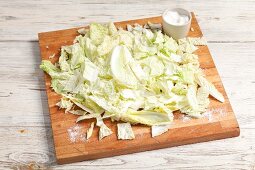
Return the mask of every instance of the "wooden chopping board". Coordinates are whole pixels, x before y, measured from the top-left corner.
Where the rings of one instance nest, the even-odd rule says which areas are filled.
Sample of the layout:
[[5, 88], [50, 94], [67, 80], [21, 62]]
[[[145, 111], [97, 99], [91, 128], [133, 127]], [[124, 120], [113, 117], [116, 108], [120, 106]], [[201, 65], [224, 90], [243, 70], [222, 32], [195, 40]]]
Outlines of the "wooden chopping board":
[[[195, 53], [199, 55], [200, 67], [204, 69], [207, 79], [211, 81], [224, 96], [225, 102], [221, 103], [210, 97], [210, 105], [208, 110], [204, 117], [200, 119], [192, 119], [181, 114], [175, 113], [175, 118], [169, 131], [152, 139], [150, 127], [140, 125], [132, 126], [136, 138], [133, 140], [118, 140], [116, 123], [106, 120], [105, 123], [114, 133], [100, 141], [98, 139], [98, 134], [99, 128], [95, 127], [91, 138], [87, 142], [84, 134], [94, 120], [87, 120], [77, 124], [75, 122], [77, 116], [70, 114], [65, 114], [63, 109], [58, 109], [56, 103], [62, 98], [50, 88], [50, 77], [45, 73], [45, 81], [52, 128], [57, 162], [60, 164], [70, 163], [80, 161], [100, 158], [149, 150], [207, 141], [232, 137], [239, 136], [240, 132], [239, 127], [221, 80], [207, 46], [199, 46], [199, 49]], [[50, 60], [54, 63], [59, 59], [61, 45], [72, 45], [74, 38], [78, 35], [77, 30], [81, 28], [74, 28], [72, 29], [48, 32], [38, 34], [41, 54], [42, 59]], [[141, 19], [119, 22], [114, 23], [116, 26], [126, 28], [127, 24], [133, 24], [137, 23], [143, 25], [150, 21], [153, 23], [161, 23], [162, 17], [153, 17]], [[195, 30], [189, 32], [189, 37], [201, 37], [202, 33], [195, 17], [192, 12], [193, 17], [191, 27]], [[51, 59], [48, 58], [54, 54], [57, 56]]]

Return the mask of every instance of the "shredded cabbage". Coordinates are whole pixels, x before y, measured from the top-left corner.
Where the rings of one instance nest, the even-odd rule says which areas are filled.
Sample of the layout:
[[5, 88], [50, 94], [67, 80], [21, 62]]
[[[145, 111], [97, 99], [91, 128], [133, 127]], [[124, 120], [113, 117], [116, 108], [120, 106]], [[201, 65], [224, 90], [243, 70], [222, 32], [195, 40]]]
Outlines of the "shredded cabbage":
[[[46, 59], [42, 61], [40, 68], [51, 76], [51, 86], [55, 92], [64, 96], [57, 105], [61, 108], [65, 108], [66, 111], [79, 116], [77, 122], [87, 119], [95, 118], [98, 120], [97, 124], [100, 128], [99, 134], [101, 139], [113, 133], [103, 122], [102, 119], [107, 118], [111, 118], [114, 122], [119, 120], [133, 124], [144, 124], [153, 127], [153, 137], [166, 132], [168, 126], [173, 120], [173, 112], [179, 110], [183, 113], [195, 117], [200, 117], [206, 110], [209, 104], [209, 95], [224, 103], [224, 97], [215, 87], [212, 83], [207, 80], [199, 66], [198, 56], [192, 53], [198, 48], [194, 45], [206, 45], [205, 40], [200, 38], [185, 38], [177, 41], [170, 37], [162, 33], [161, 29], [158, 24], [147, 24], [143, 27], [137, 24], [127, 26], [128, 30], [117, 29], [113, 23], [105, 25], [96, 23], [92, 23], [89, 29], [83, 29], [79, 30], [80, 35], [75, 38], [73, 45], [62, 47], [59, 60], [55, 65]], [[75, 105], [81, 109], [76, 110], [70, 110]], [[127, 135], [119, 134], [120, 138], [126, 138]], [[133, 138], [133, 134], [129, 134], [129, 138]], [[121, 124], [117, 126], [121, 129]], [[90, 136], [91, 130], [87, 135]]]
[[152, 133], [152, 137], [155, 137], [160, 135], [168, 131], [170, 127], [170, 125], [153, 125], [151, 128]]
[[62, 109], [63, 107], [65, 109], [65, 113], [69, 112], [71, 109], [73, 105], [74, 104], [70, 101], [64, 98], [60, 98], [62, 99], [57, 103], [56, 104], [58, 107]]
[[118, 134], [118, 139], [126, 140], [129, 139], [134, 139], [135, 137], [135, 135], [134, 134], [131, 126], [130, 123], [119, 123], [117, 124]]
[[90, 129], [88, 129], [86, 134], [88, 134], [86, 136], [87, 140], [91, 137], [93, 132], [94, 126], [94, 122], [92, 122], [89, 128]]

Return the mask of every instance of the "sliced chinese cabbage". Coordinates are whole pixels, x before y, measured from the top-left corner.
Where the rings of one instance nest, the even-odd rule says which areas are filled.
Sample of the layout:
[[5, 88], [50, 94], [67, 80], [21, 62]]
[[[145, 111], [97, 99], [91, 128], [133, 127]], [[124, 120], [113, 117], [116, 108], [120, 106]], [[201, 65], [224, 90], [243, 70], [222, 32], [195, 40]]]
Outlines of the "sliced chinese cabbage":
[[72, 106], [73, 108], [73, 103], [71, 101], [64, 98], [60, 98], [62, 99], [55, 105], [59, 106], [59, 108], [65, 108], [65, 113], [67, 113], [70, 109], [71, 111]]
[[109, 128], [104, 124], [103, 123], [100, 127], [99, 134], [99, 140], [102, 140], [103, 138], [108, 136], [112, 134], [113, 133], [110, 128]]
[[198, 56], [194, 54], [185, 53], [183, 54], [182, 55], [182, 59], [181, 64], [189, 64], [189, 63], [195, 66], [195, 67], [199, 66]]
[[108, 25], [109, 33], [110, 35], [114, 35], [117, 34], [118, 31], [117, 30], [113, 22], [110, 22]]
[[134, 36], [131, 32], [123, 30], [119, 30], [117, 34], [117, 35], [119, 38], [119, 43], [120, 45], [124, 45], [131, 49], [132, 47], [133, 49], [134, 37]]
[[93, 101], [87, 97], [88, 96], [84, 94], [80, 95], [82, 94], [74, 95], [70, 96], [70, 95], [63, 94], [66, 98], [70, 99], [73, 103], [85, 111], [92, 114], [98, 113], [96, 114], [102, 114], [104, 111], [100, 106]]
[[132, 59], [132, 57], [130, 53], [126, 48], [125, 46], [116, 46], [113, 51], [111, 56], [111, 60], [110, 64], [111, 68], [111, 73], [112, 71], [113, 76], [116, 80], [117, 81], [122, 84], [129, 87], [133, 87], [137, 86], [138, 82], [138, 80], [134, 74], [133, 74], [132, 70], [129, 65]]
[[76, 123], [81, 121], [84, 120], [85, 120], [98, 117], [100, 115], [96, 114], [84, 114], [86, 115], [79, 116], [76, 121]]
[[68, 79], [70, 77], [70, 73], [68, 72], [61, 72], [59, 68], [58, 68], [49, 61], [47, 60], [42, 60], [42, 64], [41, 62], [40, 68], [51, 76], [51, 78], [56, 79]]
[[105, 98], [97, 96], [89, 96], [89, 100], [90, 99], [94, 102], [98, 104], [100, 107], [109, 112], [111, 112], [111, 113], [116, 111], [115, 107], [113, 106], [111, 102], [106, 100]]
[[165, 40], [164, 41], [164, 36], [161, 31], [156, 31], [155, 36], [155, 41], [152, 43], [160, 44], [164, 42]]
[[152, 30], [162, 30], [162, 25], [159, 23], [154, 23], [148, 22], [148, 24], [147, 24], [150, 28]]
[[188, 91], [187, 89], [188, 89], [187, 85], [182, 83], [183, 82], [177, 82], [172, 89], [172, 92], [178, 95], [186, 95]]
[[178, 41], [179, 45], [179, 49], [184, 52], [188, 53], [192, 53], [198, 49], [195, 45], [190, 42], [185, 38], [183, 39], [179, 39]]
[[99, 140], [101, 140], [105, 137], [111, 135], [113, 133], [111, 129], [106, 126], [103, 122], [103, 120], [101, 126], [100, 124], [99, 135]]
[[121, 96], [126, 99], [135, 99], [137, 97], [135, 91], [130, 89], [122, 89], [120, 92]]
[[198, 107], [197, 94], [196, 96], [197, 91], [197, 87], [193, 85], [189, 85], [191, 86], [188, 86], [187, 99], [189, 104], [192, 109], [196, 110]]
[[94, 111], [86, 106], [85, 102], [81, 102], [74, 100], [76, 99], [71, 99], [73, 102], [75, 104], [82, 109], [87, 112], [92, 114], [96, 113]]
[[92, 135], [94, 127], [94, 122], [92, 122], [89, 128], [89, 130], [88, 128], [86, 135], [87, 133], [86, 138], [89, 139]]
[[[128, 31], [121, 28], [117, 29], [113, 23], [105, 24], [92, 23], [88, 29], [79, 31], [81, 35], [78, 35], [74, 40], [72, 45], [62, 46], [59, 60], [53, 64], [47, 60], [42, 61], [40, 68], [50, 75], [51, 79], [51, 88], [57, 93], [63, 97], [59, 103], [59, 107], [64, 108], [70, 113], [79, 116], [77, 122], [88, 119], [97, 119], [97, 124], [100, 128], [99, 133], [100, 140], [113, 132], [104, 124], [103, 119], [109, 118], [113, 121], [119, 121], [119, 120], [133, 124], [144, 124], [152, 127], [152, 136], [156, 136], [164, 133], [169, 125], [173, 120], [173, 112], [178, 110], [181, 112], [193, 117], [201, 117], [209, 105], [209, 94], [218, 100], [224, 103], [224, 97], [215, 87], [211, 82], [207, 81], [203, 72], [199, 67], [199, 56], [193, 53], [199, 48], [195, 45], [205, 45], [204, 38], [197, 37], [181, 39], [177, 41], [163, 33], [161, 29], [161, 25], [156, 23], [149, 23], [144, 26], [137, 24], [127, 26]], [[122, 138], [133, 138], [130, 132]], [[69, 110], [74, 107], [77, 110]]]
[[71, 70], [72, 69], [74, 69], [79, 68], [84, 61], [85, 57], [84, 52], [82, 48], [79, 43], [75, 43], [72, 47], [72, 55], [70, 61]]
[[105, 26], [101, 24], [95, 23], [91, 23], [93, 24], [90, 24], [89, 34], [93, 44], [97, 45], [101, 44], [105, 36], [108, 35], [108, 28]]
[[179, 81], [184, 83], [185, 84], [194, 84], [195, 79], [194, 74], [194, 70], [193, 68], [182, 66], [184, 67], [180, 68], [177, 74], [179, 77]]
[[61, 94], [65, 93], [64, 88], [63, 84], [62, 86], [62, 81], [64, 80], [56, 79], [52, 79], [51, 82], [51, 87], [56, 93]]
[[54, 72], [59, 72], [60, 71], [59, 68], [58, 68], [54, 65], [48, 60], [42, 60], [42, 62], [40, 66], [41, 69], [50, 75], [52, 75], [49, 73]]
[[88, 30], [84, 28], [82, 28], [77, 31], [77, 32], [82, 35], [85, 35], [86, 34]]
[[73, 113], [72, 114], [81, 116], [87, 114], [87, 112], [83, 110], [70, 110], [69, 113]]
[[198, 46], [202, 46], [207, 45], [207, 43], [204, 37], [188, 37], [189, 42], [193, 44], [194, 45]]
[[161, 76], [165, 71], [165, 66], [163, 62], [164, 61], [162, 61], [156, 56], [150, 56], [150, 57], [140, 60], [140, 63], [142, 67], [146, 69], [147, 73], [151, 78], [154, 77]]
[[197, 93], [196, 91], [195, 93], [196, 89], [194, 86], [190, 86], [187, 94], [188, 98], [187, 96], [188, 100], [186, 101], [182, 101], [180, 105], [181, 106], [180, 111], [189, 115], [193, 117], [201, 117], [201, 114], [204, 113], [209, 105], [209, 97], [208, 99], [209, 94], [208, 90], [206, 88], [202, 87], [198, 88]]
[[151, 128], [152, 133], [152, 137], [155, 137], [160, 135], [168, 131], [170, 127], [170, 125], [153, 125]]
[[205, 79], [206, 78], [200, 75], [197, 75], [196, 80], [199, 85], [207, 90], [211, 96], [212, 96], [221, 102], [224, 102], [224, 98], [222, 94], [218, 91], [212, 83]]
[[97, 47], [97, 53], [100, 57], [101, 56], [105, 55], [111, 52], [113, 48], [119, 44], [119, 38], [117, 37], [105, 36], [102, 43]]
[[75, 73], [77, 74], [71, 75], [69, 79], [65, 81], [62, 81], [60, 82], [63, 87], [64, 87], [63, 90], [66, 91], [72, 91], [77, 92], [78, 88], [80, 88], [80, 87], [84, 80], [82, 76], [83, 75], [79, 73]]
[[81, 47], [83, 48], [85, 56], [91, 60], [92, 61], [94, 61], [96, 58], [98, 54], [97, 53], [97, 49], [96, 45], [92, 43], [92, 40], [88, 37], [84, 37], [80, 36], [78, 39], [78, 41]]
[[198, 109], [200, 109], [201, 113], [204, 113], [209, 105], [210, 102], [208, 97], [209, 95], [209, 93], [207, 89], [203, 87], [199, 87], [197, 91], [197, 95]]
[[147, 111], [144, 110], [140, 111], [135, 111], [130, 109], [130, 110], [127, 111], [127, 113], [123, 114], [121, 118], [121, 120], [129, 122], [133, 124], [141, 123], [147, 125], [151, 126], [153, 125], [157, 125], [168, 124], [173, 120], [172, 116], [165, 112]]
[[164, 38], [165, 38], [165, 42], [163, 43], [164, 49], [173, 53], [177, 53], [176, 52], [178, 49], [178, 45], [176, 41], [172, 38], [165, 35]]
[[61, 71], [65, 71], [70, 72], [71, 70], [69, 63], [67, 61], [69, 57], [68, 57], [71, 53], [72, 47], [70, 46], [63, 46], [61, 49], [61, 54], [59, 58], [59, 64]]
[[97, 116], [96, 119], [97, 120], [96, 125], [100, 127], [99, 132], [99, 140], [102, 140], [103, 138], [108, 136], [112, 134], [113, 133], [110, 128], [107, 127], [103, 121], [103, 118], [101, 116]]
[[84, 65], [83, 63], [84, 68], [83, 73], [83, 77], [84, 79], [89, 81], [92, 82], [96, 81], [96, 80], [98, 77], [98, 71], [99, 73], [97, 66], [91, 62], [88, 58], [85, 58], [84, 61]]
[[118, 133], [117, 131], [118, 135], [118, 139], [126, 140], [129, 139], [134, 139], [135, 137], [135, 135], [134, 134], [131, 126], [130, 123], [118, 123], [117, 125]]

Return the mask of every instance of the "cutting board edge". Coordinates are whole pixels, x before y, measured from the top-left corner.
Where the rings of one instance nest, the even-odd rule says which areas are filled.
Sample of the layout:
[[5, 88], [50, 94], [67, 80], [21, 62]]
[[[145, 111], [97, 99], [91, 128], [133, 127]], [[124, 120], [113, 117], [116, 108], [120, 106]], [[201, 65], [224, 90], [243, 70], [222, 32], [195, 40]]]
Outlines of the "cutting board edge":
[[61, 158], [57, 157], [56, 160], [59, 165], [63, 164], [76, 162], [99, 159], [108, 157], [124, 155], [129, 154], [142, 152], [155, 150], [167, 148], [171, 148], [172, 147], [185, 145], [199, 143], [211, 141], [215, 140], [219, 140], [229, 138], [238, 137], [240, 134], [240, 129], [238, 123], [233, 119], [236, 123], [233, 127], [229, 127], [227, 131], [223, 131], [223, 133], [216, 133], [209, 135], [196, 137], [196, 138], [189, 139], [181, 141], [176, 141], [172, 143], [167, 142], [165, 143], [161, 143], [161, 145], [153, 145], [153, 147], [149, 147], [143, 148], [139, 147], [129, 148], [129, 150], [125, 150], [121, 149], [117, 150], [117, 149], [112, 152], [110, 151], [103, 154], [99, 156], [98, 154], [92, 155], [82, 155], [72, 157], [64, 158], [66, 157]]

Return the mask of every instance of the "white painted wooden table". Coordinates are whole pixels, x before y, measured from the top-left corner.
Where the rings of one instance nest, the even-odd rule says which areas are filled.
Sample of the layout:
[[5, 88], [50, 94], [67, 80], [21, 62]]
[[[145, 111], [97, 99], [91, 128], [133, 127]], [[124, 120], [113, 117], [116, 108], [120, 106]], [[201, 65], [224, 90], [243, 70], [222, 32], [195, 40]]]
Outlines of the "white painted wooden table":
[[[107, 0], [75, 1], [69, 0], [56, 2], [52, 0], [38, 1], [0, 0], [0, 169], [10, 169], [26, 163], [35, 161], [53, 169], [175, 169], [255, 169], [255, 37], [255, 1], [250, 0], [244, 1], [191, 1], [173, 2], [161, 0], [151, 0], [147, 2], [135, 0], [127, 0], [122, 2], [118, 0]], [[48, 31], [85, 25], [93, 21], [100, 22], [125, 20], [160, 15], [165, 8], [179, 6], [195, 12], [202, 30], [209, 43], [209, 47], [226, 89], [241, 128], [241, 137], [177, 147], [115, 157], [58, 166], [55, 162], [54, 150], [46, 96], [44, 88], [43, 72], [39, 70], [40, 58], [37, 36], [38, 32]]]

